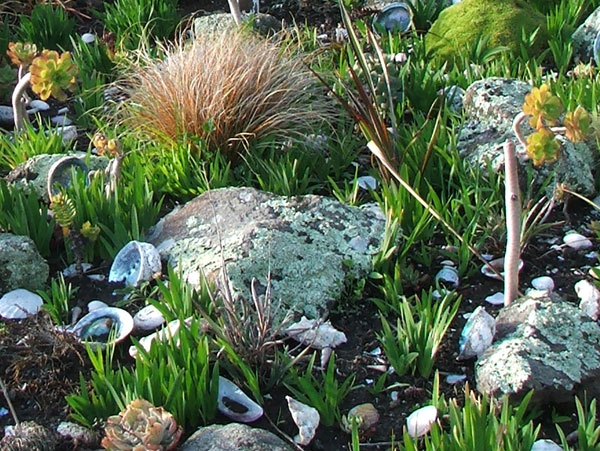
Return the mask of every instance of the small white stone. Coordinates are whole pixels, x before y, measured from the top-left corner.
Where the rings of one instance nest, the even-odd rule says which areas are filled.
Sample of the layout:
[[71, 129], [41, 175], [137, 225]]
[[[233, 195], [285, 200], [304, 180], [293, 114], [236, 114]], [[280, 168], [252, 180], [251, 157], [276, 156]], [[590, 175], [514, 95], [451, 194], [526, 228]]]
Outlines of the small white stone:
[[535, 442], [534, 442], [532, 446], [531, 451], [562, 451], [563, 448], [561, 447], [551, 440], [547, 439], [542, 439]]
[[600, 316], [600, 291], [596, 286], [596, 285], [586, 280], [581, 280], [575, 284], [574, 288], [580, 300], [579, 306], [581, 310], [593, 319], [597, 321]]
[[72, 124], [72, 120], [65, 116], [55, 116], [51, 118], [51, 123], [57, 125], [67, 126]]
[[552, 278], [548, 276], [541, 276], [535, 278], [531, 280], [531, 285], [537, 290], [545, 290], [551, 292], [554, 290], [555, 286], [554, 282]]
[[28, 110], [28, 112], [46, 111], [50, 109], [50, 107], [48, 103], [44, 101], [36, 99], [31, 101], [28, 105], [31, 110]]
[[[62, 272], [63, 276], [67, 278], [71, 278], [77, 276], [78, 274], [76, 267], [76, 264], [72, 264], [65, 268]], [[81, 265], [81, 268], [84, 273], [88, 271], [88, 270], [92, 268], [92, 264], [83, 262]]]
[[14, 116], [12, 107], [8, 106], [0, 105], [0, 124], [3, 125], [10, 125], [14, 124]]
[[504, 305], [505, 298], [504, 293], [500, 292], [497, 292], [487, 297], [486, 296], [485, 301], [492, 305]]
[[377, 186], [377, 182], [375, 178], [371, 176], [360, 176], [362, 177], [358, 177], [357, 182], [358, 185], [361, 189], [368, 190], [368, 189], [375, 190]]
[[0, 316], [7, 319], [23, 319], [36, 314], [41, 309], [43, 302], [42, 298], [36, 294], [24, 289], [17, 289], [7, 293], [0, 298]]
[[406, 420], [407, 431], [410, 437], [415, 438], [421, 437], [429, 432], [431, 428], [431, 426], [437, 419], [438, 412], [436, 406], [425, 406], [413, 412]]
[[161, 312], [153, 305], [148, 305], [137, 312], [134, 316], [134, 327], [136, 331], [148, 331], [153, 330], [162, 325], [165, 321], [165, 319]]
[[467, 376], [462, 374], [451, 374], [446, 377], [445, 381], [450, 385], [455, 385], [464, 381], [467, 379]]
[[81, 35], [81, 37], [82, 41], [87, 44], [91, 44], [95, 42], [96, 40], [96, 35], [95, 35], [91, 33], [85, 33]]
[[459, 353], [458, 360], [467, 359], [480, 356], [492, 343], [496, 331], [495, 326], [495, 319], [485, 311], [484, 307], [478, 306], [469, 317], [461, 333], [459, 348]]
[[74, 125], [69, 125], [61, 127], [56, 131], [61, 134], [62, 134], [62, 140], [64, 144], [66, 144], [74, 140], [78, 137], [77, 127]]
[[593, 243], [587, 238], [580, 234], [576, 232], [568, 232], [563, 238], [563, 242], [569, 247], [576, 250], [581, 250], [588, 249], [593, 247]]
[[64, 107], [60, 108], [57, 112], [57, 114], [62, 115], [66, 114], [68, 111], [68, 107]]
[[435, 280], [444, 283], [456, 289], [459, 285], [459, 275], [457, 269], [453, 267], [449, 266], [445, 266], [435, 275]]
[[110, 307], [107, 304], [101, 301], [97, 300], [91, 300], [87, 305], [89, 312], [102, 308]]

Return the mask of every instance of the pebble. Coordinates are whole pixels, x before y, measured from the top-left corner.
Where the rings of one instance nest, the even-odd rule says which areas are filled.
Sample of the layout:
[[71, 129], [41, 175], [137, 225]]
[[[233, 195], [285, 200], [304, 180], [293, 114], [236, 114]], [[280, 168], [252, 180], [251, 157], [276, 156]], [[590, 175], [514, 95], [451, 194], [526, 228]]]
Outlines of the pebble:
[[55, 116], [51, 118], [51, 123], [57, 125], [67, 126], [72, 124], [72, 120], [65, 116]]
[[94, 34], [90, 33], [85, 33], [81, 35], [81, 37], [82, 41], [87, 44], [91, 44], [95, 42], [96, 41], [96, 37]]
[[102, 308], [110, 307], [107, 304], [101, 301], [97, 300], [91, 300], [87, 305], [89, 312]]
[[357, 178], [357, 183], [360, 188], [366, 190], [375, 190], [377, 187], [377, 182], [375, 178], [371, 176], [362, 176]]
[[8, 106], [0, 105], [0, 125], [10, 125], [14, 124], [14, 118], [13, 111], [12, 107]]
[[574, 288], [580, 300], [579, 306], [581, 310], [593, 319], [597, 321], [600, 316], [600, 292], [594, 283], [585, 280], [581, 280], [575, 284]]
[[497, 292], [487, 297], [486, 296], [485, 301], [492, 305], [504, 305], [504, 303], [505, 297], [503, 292]]
[[28, 106], [32, 109], [27, 111], [29, 112], [46, 111], [50, 109], [50, 107], [48, 103], [44, 101], [36, 99], [30, 102]]
[[593, 247], [593, 243], [587, 238], [580, 234], [576, 232], [568, 232], [563, 238], [563, 242], [569, 247], [576, 250], [580, 250], [589, 249]]
[[531, 448], [531, 451], [562, 451], [563, 448], [561, 447], [551, 440], [547, 439], [542, 439], [535, 442], [534, 442]]
[[456, 288], [459, 286], [459, 277], [458, 272], [455, 267], [448, 266], [444, 266], [437, 274], [435, 277], [435, 280], [443, 283], [451, 287]]
[[151, 331], [155, 329], [165, 323], [165, 319], [161, 312], [153, 305], [148, 305], [137, 312], [134, 316], [134, 327], [136, 331]]
[[545, 290], [551, 292], [554, 290], [555, 286], [554, 282], [552, 278], [548, 276], [541, 276], [535, 278], [531, 280], [531, 285], [537, 290]]
[[464, 381], [467, 379], [467, 376], [462, 374], [451, 374], [447, 376], [445, 380], [446, 382], [447, 383], [451, 385], [455, 385]]
[[438, 412], [436, 406], [425, 406], [411, 413], [406, 420], [406, 424], [408, 433], [411, 438], [417, 438], [427, 434], [430, 430], [432, 425], [437, 419]]
[[491, 315], [487, 313], [483, 307], [479, 306], [472, 313], [466, 323], [461, 333], [459, 347], [460, 352], [458, 358], [460, 360], [467, 359], [480, 356], [492, 343], [495, 332], [495, 320]]

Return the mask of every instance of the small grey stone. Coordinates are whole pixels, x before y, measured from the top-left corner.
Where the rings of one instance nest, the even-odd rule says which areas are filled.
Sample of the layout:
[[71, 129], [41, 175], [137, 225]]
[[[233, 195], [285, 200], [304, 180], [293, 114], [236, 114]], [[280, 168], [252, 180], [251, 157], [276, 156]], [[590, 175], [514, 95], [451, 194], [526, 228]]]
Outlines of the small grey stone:
[[593, 57], [593, 46], [596, 37], [600, 31], [600, 6], [576, 29], [572, 36], [573, 48], [573, 54], [576, 59], [582, 62], [587, 63], [591, 61]]
[[237, 423], [232, 423], [227, 425], [212, 425], [198, 429], [179, 449], [181, 451], [293, 451], [293, 448], [281, 439], [270, 432], [260, 429]]

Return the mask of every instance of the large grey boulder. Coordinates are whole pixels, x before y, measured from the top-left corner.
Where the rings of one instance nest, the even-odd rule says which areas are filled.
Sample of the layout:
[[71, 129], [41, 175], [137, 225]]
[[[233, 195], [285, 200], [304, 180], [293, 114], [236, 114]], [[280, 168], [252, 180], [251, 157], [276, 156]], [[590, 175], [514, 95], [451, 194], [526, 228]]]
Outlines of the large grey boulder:
[[[14, 169], [6, 176], [5, 180], [14, 186], [24, 189], [33, 189], [39, 197], [47, 202], [49, 201], [47, 190], [48, 176], [52, 165], [62, 158], [66, 156], [65, 154], [40, 154], [29, 159], [24, 163], [18, 166]], [[83, 152], [77, 152], [69, 156], [75, 157], [84, 162], [90, 171], [103, 170], [107, 167], [109, 161], [108, 158], [93, 155], [89, 156]]]
[[518, 400], [534, 388], [534, 402], [571, 402], [574, 394], [586, 389], [588, 396], [596, 396], [600, 391], [600, 387], [597, 382], [600, 375], [600, 326], [574, 305], [564, 302], [556, 296], [551, 298], [546, 294], [540, 294], [523, 297], [501, 310], [496, 320], [496, 331], [495, 343], [485, 351], [476, 364], [475, 373], [477, 389], [481, 392], [497, 396], [507, 395]]
[[43, 289], [49, 274], [49, 266], [39, 253], [34, 242], [29, 237], [23, 236], [19, 236], [8, 233], [0, 233], [0, 295], [19, 288], [23, 288], [32, 291]]
[[[465, 122], [461, 128], [457, 146], [459, 153], [470, 164], [485, 167], [489, 164], [497, 172], [503, 170], [504, 163], [503, 144], [507, 139], [516, 140], [512, 127], [515, 116], [521, 112], [525, 97], [532, 88], [529, 84], [518, 80], [494, 77], [475, 82], [467, 89], [464, 99]], [[561, 154], [556, 162], [536, 168], [536, 183], [541, 184], [551, 172], [554, 173], [554, 183], [550, 185], [551, 190], [557, 183], [564, 183], [572, 190], [584, 195], [592, 195], [595, 191], [595, 182], [593, 171], [597, 164], [595, 153], [590, 147], [596, 144], [583, 142], [575, 143], [562, 139]], [[533, 132], [527, 121], [523, 121], [521, 128], [526, 137]], [[520, 175], [524, 177], [528, 163], [520, 156]]]
[[600, 7], [598, 7], [577, 29], [572, 35], [573, 47], [573, 52], [575, 59], [585, 63], [590, 62], [593, 58], [593, 45], [596, 37], [600, 31]]
[[179, 451], [291, 451], [294, 449], [281, 439], [269, 431], [237, 423], [232, 423], [227, 425], [212, 425], [198, 429], [187, 441], [180, 446]]
[[187, 281], [195, 286], [200, 286], [202, 273], [214, 281], [219, 281], [224, 262], [233, 292], [246, 299], [250, 299], [250, 287], [253, 277], [260, 281], [259, 292], [264, 294], [267, 276], [270, 272], [272, 286], [271, 297], [275, 304], [280, 303], [279, 319], [289, 310], [312, 319], [321, 317], [332, 303], [339, 298], [347, 281], [367, 276], [372, 267], [372, 258], [379, 250], [384, 235], [385, 219], [378, 206], [359, 208], [348, 206], [329, 198], [313, 195], [293, 197], [283, 197], [250, 188], [225, 188], [206, 192], [163, 218], [155, 227], [147, 240], [157, 247], [163, 259], [179, 270]]
[[[232, 14], [216, 12], [214, 13], [198, 17], [194, 19], [192, 28], [194, 36], [200, 36], [208, 34], [223, 32], [225, 30], [234, 30], [236, 27]], [[261, 13], [253, 14], [243, 14], [242, 18], [244, 22], [251, 23], [253, 30], [265, 36], [272, 35], [282, 30], [282, 23], [273, 16], [268, 14]]]

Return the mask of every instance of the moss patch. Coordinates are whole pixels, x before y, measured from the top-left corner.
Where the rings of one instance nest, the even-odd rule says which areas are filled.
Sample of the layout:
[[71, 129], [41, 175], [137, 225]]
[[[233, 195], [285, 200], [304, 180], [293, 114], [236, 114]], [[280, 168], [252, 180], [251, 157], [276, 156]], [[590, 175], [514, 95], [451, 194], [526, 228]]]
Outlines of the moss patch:
[[506, 46], [513, 52], [518, 52], [522, 28], [528, 36], [540, 27], [535, 44], [530, 50], [530, 54], [539, 54], [547, 45], [546, 20], [544, 15], [527, 3], [521, 0], [465, 0], [444, 10], [432, 26], [426, 36], [426, 46], [436, 56], [446, 60], [453, 61], [459, 53], [472, 46], [480, 36], [488, 41], [489, 47]]

